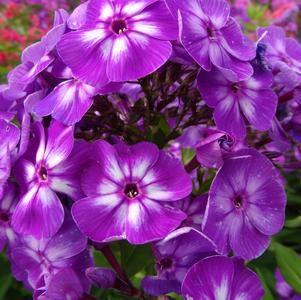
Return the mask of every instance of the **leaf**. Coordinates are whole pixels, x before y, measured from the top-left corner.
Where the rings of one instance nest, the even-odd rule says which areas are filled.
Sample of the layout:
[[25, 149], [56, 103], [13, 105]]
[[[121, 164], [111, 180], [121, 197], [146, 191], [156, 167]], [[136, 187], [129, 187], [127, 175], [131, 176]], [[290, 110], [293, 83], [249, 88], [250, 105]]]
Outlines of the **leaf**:
[[259, 277], [264, 288], [265, 292], [264, 298], [261, 300], [273, 300], [274, 298], [272, 293], [270, 289], [266, 280], [266, 274], [264, 274], [268, 272], [268, 270], [262, 270], [264, 269], [255, 268], [256, 272]]
[[0, 283], [0, 300], [4, 300], [7, 299], [6, 294], [9, 289], [11, 284], [12, 284], [12, 279], [11, 275], [7, 275], [0, 278], [1, 285]]
[[195, 150], [193, 149], [188, 148], [184, 148], [183, 150], [182, 148], [182, 161], [184, 165], [188, 164], [193, 158], [195, 155]]
[[287, 283], [297, 292], [301, 294], [301, 259], [295, 251], [278, 243], [274, 243], [275, 252], [277, 263], [279, 267], [281, 273]]
[[126, 272], [129, 277], [131, 277], [137, 273], [155, 262], [154, 261], [153, 255], [150, 246], [148, 245], [135, 246], [131, 245], [124, 241], [121, 241], [120, 243], [121, 259], [121, 263], [123, 268]]
[[287, 220], [286, 219], [285, 226], [285, 227], [292, 228], [296, 228], [301, 227], [301, 216], [299, 216], [293, 219]]

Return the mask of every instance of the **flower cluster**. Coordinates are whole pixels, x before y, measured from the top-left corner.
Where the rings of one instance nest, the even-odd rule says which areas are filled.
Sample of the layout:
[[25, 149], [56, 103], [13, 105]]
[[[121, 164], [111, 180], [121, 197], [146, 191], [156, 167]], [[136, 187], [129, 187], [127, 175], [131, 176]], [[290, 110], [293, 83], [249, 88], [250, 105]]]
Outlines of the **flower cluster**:
[[[255, 41], [245, 34], [226, 0], [90, 0], [79, 5], [70, 15], [63, 9], [56, 10], [53, 27], [38, 41], [23, 50], [20, 64], [9, 72], [6, 84], [0, 87], [0, 248], [5, 250], [10, 263], [13, 276], [32, 292], [34, 300], [54, 300], [122, 299], [124, 294], [131, 299], [172, 299], [178, 295], [188, 300], [259, 299], [271, 292], [256, 264], [256, 259], [273, 249], [277, 258], [284, 247], [279, 239], [270, 240], [284, 227], [287, 199], [285, 190], [286, 178], [282, 175], [301, 168], [301, 46], [295, 38], [288, 37], [283, 29], [274, 25], [258, 28]], [[276, 277], [291, 284], [290, 292], [301, 292], [279, 263], [281, 274]], [[91, 284], [101, 289], [99, 293], [91, 292]], [[133, 284], [131, 277], [138, 273]]]

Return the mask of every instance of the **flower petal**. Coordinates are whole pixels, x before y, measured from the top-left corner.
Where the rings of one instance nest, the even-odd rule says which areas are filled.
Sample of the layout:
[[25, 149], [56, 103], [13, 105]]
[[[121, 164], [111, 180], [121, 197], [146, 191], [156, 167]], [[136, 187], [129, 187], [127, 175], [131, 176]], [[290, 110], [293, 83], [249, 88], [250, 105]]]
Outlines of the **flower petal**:
[[[171, 43], [168, 41], [164, 41], [153, 38], [151, 36], [130, 30], [123, 33], [112, 39], [112, 46], [109, 61], [107, 67], [107, 75], [111, 81], [118, 81], [135, 80], [151, 73], [156, 70], [166, 62], [170, 56], [172, 51]], [[140, 67], [137, 68], [137, 63]]]
[[76, 201], [72, 207], [72, 214], [80, 230], [91, 239], [98, 242], [107, 242], [115, 240], [125, 239], [125, 225], [127, 210], [127, 204], [123, 200], [122, 195], [117, 194], [86, 198]]
[[64, 216], [64, 211], [60, 201], [54, 192], [44, 185], [40, 186], [34, 185], [21, 199], [14, 212], [12, 218], [12, 225], [15, 231], [21, 234], [32, 235], [38, 239], [49, 237], [55, 234], [63, 222]]
[[[171, 207], [163, 205], [157, 202], [150, 199], [144, 198], [145, 199], [140, 198], [137, 200], [130, 200], [128, 204], [127, 216], [126, 225], [126, 237], [129, 242], [133, 244], [142, 244], [146, 243], [163, 238], [164, 237], [173, 230], [180, 225], [181, 221], [185, 220], [186, 214], [181, 211]], [[153, 220], [158, 220], [157, 222]]]
[[52, 92], [36, 105], [34, 107], [33, 111], [39, 116], [44, 116], [52, 114], [53, 118], [67, 125], [72, 125], [80, 120], [83, 116], [89, 109], [93, 102], [93, 97], [95, 93], [95, 89], [88, 85], [82, 83], [76, 80], [68, 80], [58, 85]]

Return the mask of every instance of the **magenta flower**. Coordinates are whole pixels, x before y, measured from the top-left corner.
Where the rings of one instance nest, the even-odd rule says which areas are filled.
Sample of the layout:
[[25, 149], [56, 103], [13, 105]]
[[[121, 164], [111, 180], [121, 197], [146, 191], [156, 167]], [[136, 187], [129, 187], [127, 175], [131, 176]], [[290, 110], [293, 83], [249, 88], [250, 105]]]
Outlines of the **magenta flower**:
[[192, 227], [200, 231], [201, 231], [202, 225], [208, 198], [208, 194], [205, 194], [195, 197], [192, 194], [191, 196], [172, 203], [172, 207], [173, 206], [179, 209], [185, 213], [187, 214], [186, 219], [182, 222], [181, 226], [190, 227]]
[[84, 289], [80, 280], [75, 271], [71, 268], [64, 268], [57, 273], [52, 276], [47, 280], [47, 284], [44, 291], [41, 291], [41, 289], [37, 290], [34, 296], [37, 296], [33, 299], [42, 300], [77, 300], [84, 299]]
[[208, 168], [218, 168], [222, 166], [224, 158], [230, 153], [233, 152], [235, 144], [235, 140], [232, 136], [227, 134], [224, 132], [211, 128], [207, 128], [203, 130], [204, 138], [194, 146], [196, 149], [197, 159], [199, 163]]
[[168, 205], [168, 202], [178, 200], [190, 194], [192, 187], [191, 181], [180, 162], [157, 148], [154, 144], [143, 142], [130, 146], [119, 144], [112, 146], [104, 141], [97, 141], [94, 145], [94, 162], [84, 175], [82, 185], [85, 193], [88, 197], [75, 202], [72, 208], [72, 214], [82, 232], [95, 241], [104, 242], [122, 239], [126, 239], [133, 244], [141, 244], [162, 238], [179, 225], [186, 215], [182, 212]]
[[18, 181], [21, 186], [23, 195], [17, 206], [12, 218], [12, 224], [15, 231], [19, 233], [32, 235], [39, 239], [44, 237], [48, 237], [54, 234], [62, 224], [64, 217], [64, 212], [63, 207], [56, 193], [57, 192], [65, 194], [74, 199], [81, 196], [82, 193], [80, 188], [79, 177], [87, 153], [85, 143], [77, 143], [72, 152], [74, 142], [73, 135], [73, 128], [64, 126], [57, 122], [52, 122], [46, 134], [41, 124], [35, 122], [34, 127], [35, 140], [31, 141], [31, 146], [23, 157], [18, 161], [14, 171]]
[[286, 197], [283, 185], [280, 181], [278, 172], [267, 158], [255, 150], [251, 149], [244, 149], [237, 152], [230, 158], [225, 161], [222, 167], [218, 172], [210, 188], [208, 203], [203, 224], [204, 233], [216, 243], [218, 251], [222, 254], [227, 254], [231, 248], [236, 255], [246, 259], [252, 259], [261, 255], [269, 245], [269, 236], [274, 234], [281, 230], [284, 222], [285, 214]]
[[0, 141], [1, 139], [0, 148], [0, 199], [2, 198], [4, 185], [10, 175], [12, 161], [11, 163], [11, 157], [19, 141], [20, 137], [20, 131], [15, 125], [4, 119], [0, 119]]
[[154, 256], [155, 254], [156, 264], [157, 276], [146, 276], [141, 283], [143, 289], [147, 292], [153, 295], [160, 295], [172, 292], [181, 293], [181, 284], [189, 268], [197, 262], [205, 257], [217, 254], [216, 253], [214, 243], [203, 234], [195, 229], [187, 227], [183, 227], [169, 234], [161, 241], [155, 244], [153, 248]]
[[290, 37], [286, 38], [285, 35], [285, 31], [281, 27], [271, 26], [269, 27], [264, 27], [257, 30], [260, 42], [267, 46], [266, 51], [266, 57], [270, 65], [273, 69], [278, 68], [283, 64], [287, 65], [292, 71], [301, 76], [301, 46], [296, 39]]
[[[171, 54], [172, 50], [170, 40], [176, 39], [178, 30], [176, 23], [171, 20], [170, 14], [163, 1], [153, 0], [132, 0], [128, 1], [96, 0], [90, 0], [86, 9], [86, 23], [79, 30], [65, 34], [58, 46], [58, 51], [65, 64], [70, 67], [74, 76], [84, 82], [93, 86], [102, 86], [111, 81], [120, 81], [133, 80], [148, 75], [165, 63]], [[82, 19], [78, 22], [82, 24]]]
[[[79, 231], [70, 215], [66, 215], [66, 218], [62, 226], [56, 234], [50, 238], [46, 238], [38, 240], [30, 236], [20, 236], [14, 245], [9, 249], [10, 253], [9, 257], [15, 269], [23, 271], [23, 278], [18, 278], [30, 285], [34, 289], [37, 287], [42, 288], [43, 284], [47, 284], [48, 277], [54, 275], [64, 268], [73, 268], [81, 278], [85, 278], [85, 268], [93, 266], [92, 265], [90, 254], [86, 251], [87, 243], [87, 238]], [[89, 286], [88, 280], [85, 279], [86, 286]]]
[[259, 279], [255, 273], [245, 267], [243, 261], [239, 259], [220, 256], [212, 256], [202, 260], [191, 267], [183, 281], [182, 288], [182, 294], [185, 300], [233, 300], [244, 299], [249, 300], [253, 299], [260, 300], [264, 295], [264, 290]]
[[272, 125], [272, 120], [275, 115], [278, 99], [276, 95], [271, 88], [273, 82], [273, 78], [269, 72], [264, 72], [256, 71], [253, 76], [243, 81], [238, 81], [229, 79], [216, 69], [214, 69], [209, 73], [201, 71], [198, 76], [198, 87], [204, 100], [210, 107], [214, 108], [214, 119], [218, 128], [241, 139], [245, 137], [246, 133], [244, 116], [253, 127], [259, 130], [268, 130]]
[[252, 75], [253, 71], [252, 67], [248, 61], [252, 60], [255, 56], [255, 45], [245, 36], [244, 36], [240, 27], [237, 23], [230, 15], [230, 7], [226, 0], [213, 0], [209, 1], [205, 0], [180, 1], [172, 0], [165, 0], [170, 10], [174, 17], [179, 19], [180, 35], [180, 40], [187, 51], [202, 68], [207, 71], [211, 70], [213, 65], [217, 67], [225, 73], [233, 76], [237, 76], [237, 80], [242, 80]]
[[12, 182], [7, 182], [4, 187], [4, 191], [3, 196], [0, 200], [0, 252], [5, 244], [7, 240], [10, 244], [14, 242], [15, 238], [15, 234], [12, 228], [11, 223], [11, 218], [16, 205], [19, 199], [18, 197], [16, 185], [11, 183]]
[[83, 116], [88, 110], [91, 106], [93, 102], [93, 97], [95, 94], [95, 88], [88, 85], [84, 84], [76, 80], [72, 79], [64, 82], [55, 87], [53, 91], [49, 95], [44, 98], [33, 107], [33, 112], [40, 116], [52, 115], [53, 118], [67, 125], [72, 125], [77, 122], [80, 121]]

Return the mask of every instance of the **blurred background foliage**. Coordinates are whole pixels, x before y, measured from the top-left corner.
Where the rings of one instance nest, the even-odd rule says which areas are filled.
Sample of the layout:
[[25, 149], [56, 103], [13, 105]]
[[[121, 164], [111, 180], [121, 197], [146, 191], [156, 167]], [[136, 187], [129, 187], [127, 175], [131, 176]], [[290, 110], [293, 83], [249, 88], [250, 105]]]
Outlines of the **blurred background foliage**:
[[[271, 245], [264, 255], [259, 258], [248, 263], [248, 266], [258, 273], [266, 290], [265, 300], [278, 299], [275, 290], [275, 272], [278, 268], [288, 284], [297, 292], [301, 294], [301, 260], [298, 254], [301, 250], [301, 171], [290, 172], [283, 169], [284, 179], [287, 183], [287, 193], [288, 201], [285, 227], [279, 234], [273, 237]], [[70, 12], [80, 1], [54, 0], [0, 1], [0, 83], [5, 83], [7, 74], [11, 69], [19, 63], [21, 53], [24, 48], [38, 40], [51, 28], [54, 11], [59, 8], [63, 8]], [[252, 39], [256, 40], [255, 30], [259, 26], [266, 26], [272, 23], [284, 27], [288, 34], [300, 39], [301, 33], [301, 14], [300, 9], [294, 10], [293, 5], [297, 1], [278, 1], [278, 5], [274, 5], [276, 1], [257, 1], [237, 0], [232, 2], [233, 6], [232, 13], [241, 23], [244, 29]], [[149, 244], [137, 247], [129, 244], [125, 241], [120, 241], [112, 244], [112, 248], [118, 260], [134, 284], [138, 287], [145, 274], [154, 274], [154, 261]], [[32, 299], [31, 293], [24, 288], [21, 283], [14, 280], [11, 274], [10, 266], [3, 251], [0, 255], [0, 300]], [[112, 290], [98, 290], [94, 289], [92, 294], [104, 300], [131, 299]], [[166, 122], [158, 122], [152, 131], [152, 140], [160, 146], [162, 138], [162, 134], [166, 136]], [[109, 267], [108, 261], [99, 252], [94, 252], [96, 266]], [[200, 173], [200, 193], [208, 192], [212, 177], [203, 181]], [[187, 149], [182, 152], [183, 163], [187, 164], [194, 154]], [[171, 296], [176, 299], [182, 299], [175, 295]]]

